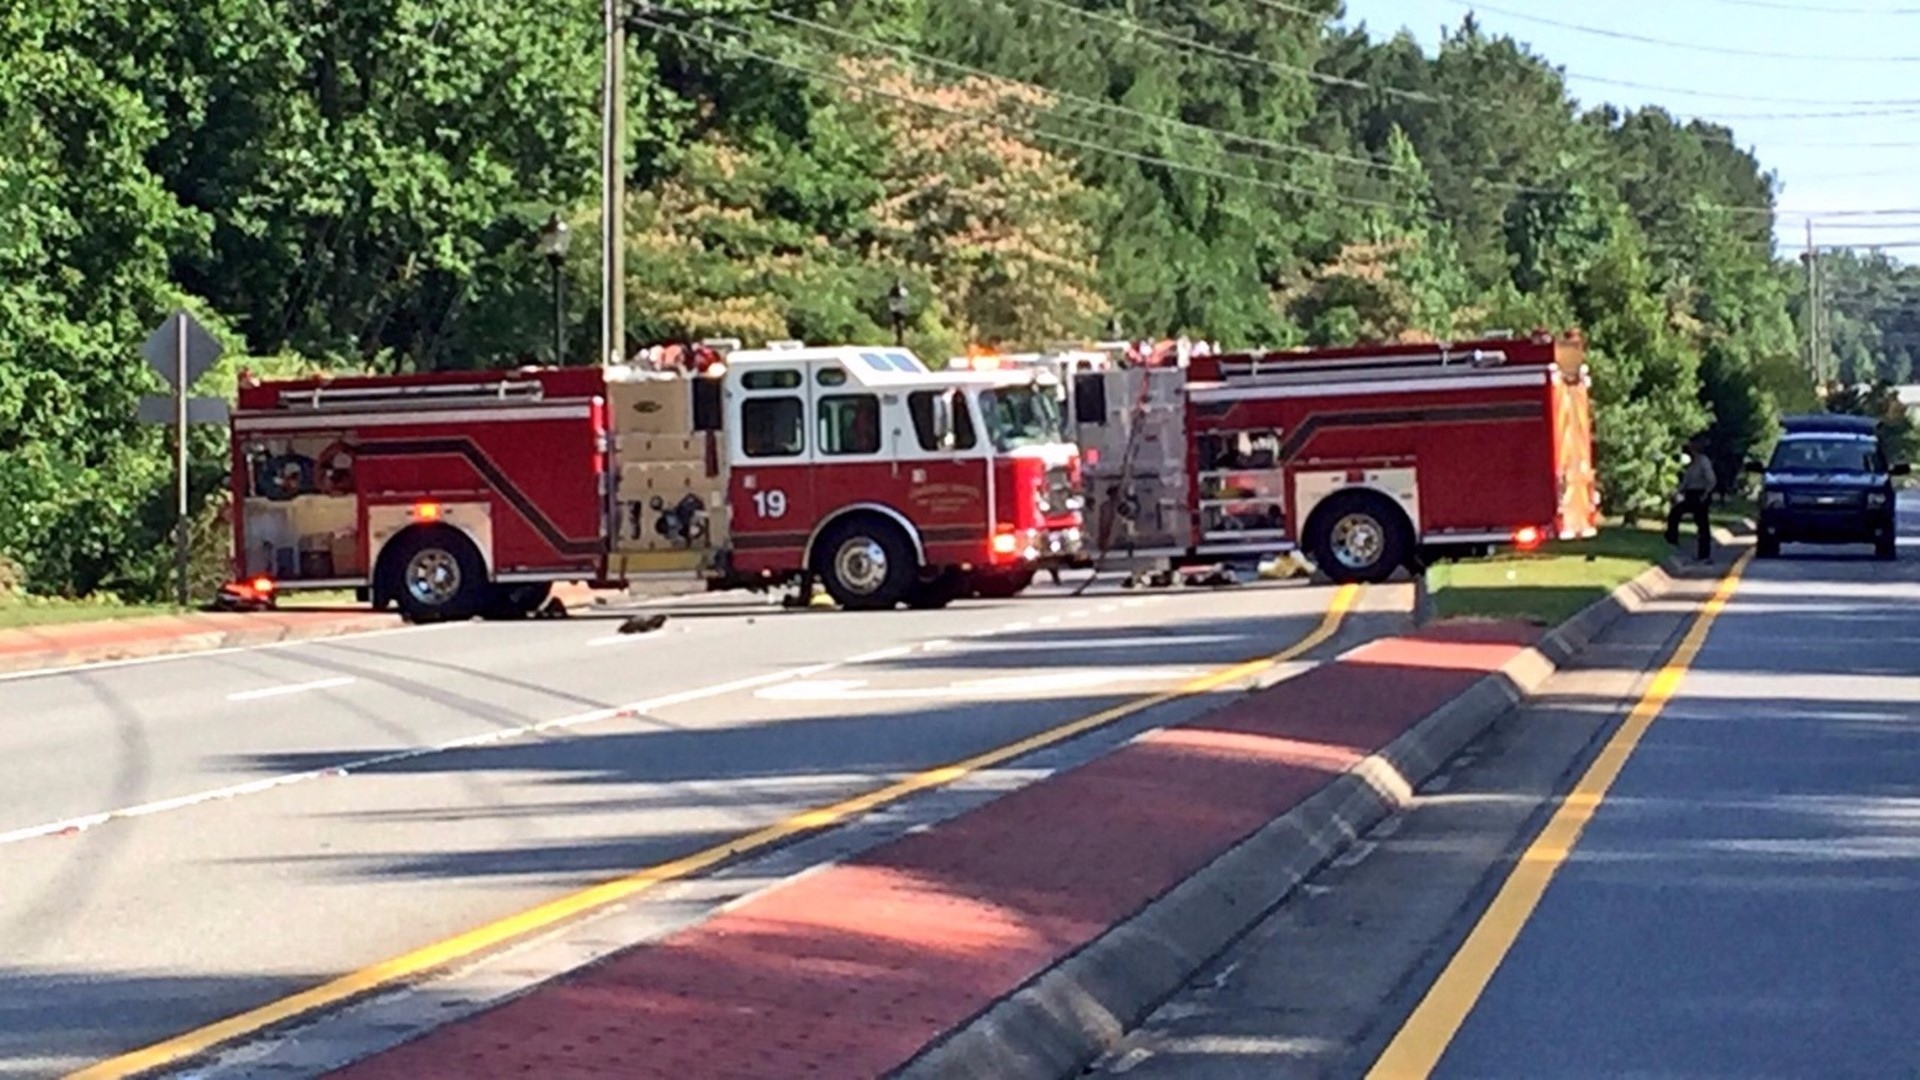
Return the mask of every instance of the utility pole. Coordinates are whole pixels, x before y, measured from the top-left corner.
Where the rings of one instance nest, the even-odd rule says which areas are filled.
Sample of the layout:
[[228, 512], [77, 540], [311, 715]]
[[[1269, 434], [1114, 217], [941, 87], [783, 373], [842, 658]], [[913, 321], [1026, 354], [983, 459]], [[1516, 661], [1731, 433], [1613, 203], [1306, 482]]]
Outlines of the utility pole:
[[1820, 303], [1817, 263], [1817, 249], [1814, 242], [1812, 221], [1808, 219], [1806, 226], [1807, 247], [1803, 259], [1806, 265], [1807, 283], [1806, 321], [1808, 338], [1807, 351], [1809, 373], [1817, 391], [1822, 383], [1821, 360], [1819, 346]]
[[602, 217], [602, 355], [604, 362], [617, 363], [625, 360], [626, 333], [624, 304], [625, 100], [626, 25], [624, 0], [604, 0], [605, 36], [602, 169], [603, 198]]

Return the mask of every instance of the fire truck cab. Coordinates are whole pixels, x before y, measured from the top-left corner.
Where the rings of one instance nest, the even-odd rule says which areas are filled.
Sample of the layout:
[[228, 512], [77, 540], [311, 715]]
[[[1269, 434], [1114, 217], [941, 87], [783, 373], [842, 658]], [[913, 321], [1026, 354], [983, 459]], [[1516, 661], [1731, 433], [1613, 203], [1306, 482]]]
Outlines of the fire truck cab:
[[1024, 589], [1042, 564], [1071, 557], [1081, 545], [1076, 448], [1063, 435], [1052, 379], [1040, 371], [933, 372], [903, 348], [815, 347], [732, 352], [724, 378], [728, 428], [726, 497], [733, 533], [726, 577], [734, 585], [780, 575], [796, 566], [815, 574], [842, 607], [937, 606], [962, 595], [1007, 596]]

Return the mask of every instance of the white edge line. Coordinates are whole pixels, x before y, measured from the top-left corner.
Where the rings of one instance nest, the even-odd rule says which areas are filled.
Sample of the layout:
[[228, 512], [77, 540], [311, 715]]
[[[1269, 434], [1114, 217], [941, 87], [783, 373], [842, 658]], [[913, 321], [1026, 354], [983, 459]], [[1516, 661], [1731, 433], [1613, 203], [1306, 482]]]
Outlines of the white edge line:
[[647, 634], [617, 634], [591, 639], [586, 642], [587, 647], [604, 647], [624, 644], [639, 641], [644, 641], [659, 636]]
[[[455, 750], [477, 748], [531, 735], [615, 719], [640, 719], [651, 711], [738, 691], [807, 678], [839, 667], [907, 655], [930, 644], [925, 642], [864, 653], [845, 659], [763, 674], [560, 718], [482, 733], [286, 775], [270, 777], [105, 812], [100, 812], [0, 833], [0, 846], [60, 834], [83, 831], [120, 819], [133, 818], [271, 790], [316, 779], [342, 777], [358, 772]], [[325, 643], [326, 639], [307, 640], [116, 661], [0, 676], [0, 681], [106, 667]], [[369, 637], [387, 634], [447, 629], [460, 624], [441, 624], [370, 631], [337, 637]], [[1033, 623], [1021, 622], [964, 636], [985, 637], [1030, 629]], [[1136, 607], [1149, 602], [1145, 597], [1123, 600], [1122, 607]], [[940, 645], [950, 639], [933, 639]]]
[[[862, 654], [849, 658], [844, 663], [855, 664], [874, 662], [896, 658], [907, 655], [915, 651], [916, 646], [909, 645], [885, 648]], [[925, 648], [924, 643], [918, 647]]]
[[[338, 777], [446, 752], [488, 746], [531, 735], [617, 719], [639, 719], [658, 709], [780, 682], [801, 679], [857, 661], [844, 660], [767, 673], [565, 717], [481, 733], [295, 773], [281, 775], [0, 833], [0, 846], [63, 833], [84, 831], [115, 820], [135, 818], [276, 789], [312, 780]], [[895, 651], [912, 652], [910, 645]]]

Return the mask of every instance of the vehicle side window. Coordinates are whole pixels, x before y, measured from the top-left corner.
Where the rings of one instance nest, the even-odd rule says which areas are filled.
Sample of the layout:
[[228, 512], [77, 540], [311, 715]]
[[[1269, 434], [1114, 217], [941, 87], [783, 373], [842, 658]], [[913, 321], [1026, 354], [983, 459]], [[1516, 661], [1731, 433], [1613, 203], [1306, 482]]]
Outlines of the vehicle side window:
[[908, 403], [919, 447], [924, 451], [935, 452], [944, 449], [936, 442], [933, 422], [935, 401], [942, 396], [948, 396], [953, 426], [953, 450], [972, 449], [976, 444], [976, 435], [964, 393], [923, 389], [909, 394]]
[[825, 395], [818, 400], [821, 453], [835, 455], [860, 455], [878, 453], [881, 447], [881, 410], [877, 396], [870, 394]]
[[749, 397], [741, 404], [742, 446], [746, 456], [758, 458], [799, 456], [804, 453], [804, 401], [798, 396]]
[[745, 372], [742, 377], [742, 386], [748, 390], [793, 389], [801, 386], [802, 378], [798, 371], [790, 369], [759, 369]]

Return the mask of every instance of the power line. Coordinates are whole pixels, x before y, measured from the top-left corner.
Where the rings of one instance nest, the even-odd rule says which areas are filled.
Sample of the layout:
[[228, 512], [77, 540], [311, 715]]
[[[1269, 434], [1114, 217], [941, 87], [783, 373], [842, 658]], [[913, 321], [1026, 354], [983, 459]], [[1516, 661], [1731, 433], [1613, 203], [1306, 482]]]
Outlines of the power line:
[[1475, 0], [1451, 0], [1457, 5], [1473, 10], [1492, 12], [1519, 21], [1559, 28], [1589, 35], [1705, 54], [1802, 62], [1897, 64], [1920, 64], [1920, 55], [1855, 55], [1799, 53], [1763, 50], [1752, 50], [1659, 38], [1529, 14]]
[[1730, 92], [1721, 92], [1619, 79], [1581, 73], [1570, 69], [1563, 69], [1567, 78], [1606, 86], [1652, 92], [1712, 99], [1774, 104], [1813, 106], [1920, 106], [1920, 99], [1887, 99], [1883, 98], [1847, 99], [1788, 97]]
[[[1243, 183], [1282, 193], [1397, 211], [1408, 209], [1399, 205], [1265, 179], [1220, 171], [1201, 166], [1114, 147], [1022, 124], [1013, 123], [990, 114], [947, 107], [878, 88], [853, 79], [832, 74], [738, 46], [732, 46], [737, 57], [790, 70], [806, 76], [850, 87], [858, 92], [892, 99], [915, 107], [997, 127], [1002, 130], [1056, 142], [1086, 150], [1113, 155], [1144, 164], [1225, 181]], [[724, 45], [636, 15], [632, 21], [715, 52]], [[713, 18], [705, 18], [706, 23], [749, 36], [752, 32]]]
[[[883, 41], [778, 10], [761, 13], [793, 26], [807, 28], [856, 45], [886, 51], [898, 57], [949, 72], [1021, 85], [1090, 108], [1095, 108], [1136, 119], [1289, 154], [1298, 154], [1332, 162], [1394, 172], [1400, 169], [1388, 162], [1319, 149], [1298, 143], [1283, 142], [1161, 116], [938, 57], [899, 44]], [[1807, 213], [1759, 205], [1708, 204], [1703, 208], [1736, 213], [1811, 217], [1816, 220], [1867, 214], [1920, 214], [1920, 209], [1902, 209], [1818, 212]], [[1567, 189], [1480, 178], [1474, 179], [1491, 187], [1523, 194], [1564, 194]], [[1264, 66], [1268, 62], [1209, 45], [1220, 54]], [[1228, 156], [1278, 163], [1272, 159], [1221, 150]], [[1055, 0], [1038, 0], [1052, 6], [1062, 6]], [[1192, 39], [1168, 34], [1179, 41], [1190, 43]], [[1102, 124], [1107, 131], [1115, 130], [1112, 124]], [[1373, 83], [1356, 83], [1374, 88]], [[1100, 21], [1115, 21], [1103, 16]], [[1704, 133], [1691, 132], [1697, 138]]]
[[[1251, 55], [1117, 16], [1080, 8], [1061, 0], [1024, 0], [1030, 4], [1042, 6], [1157, 41], [1161, 46], [1195, 51], [1248, 66], [1342, 88], [1374, 91], [1391, 97], [1423, 104], [1453, 104], [1497, 112], [1505, 108], [1500, 103], [1415, 91], [1371, 81], [1327, 74], [1308, 67]], [[1567, 78], [1656, 92], [1690, 94], [1749, 102], [1814, 106], [1835, 106], [1899, 108], [1920, 111], [1920, 99], [1873, 99], [1837, 100], [1770, 97], [1744, 94], [1723, 94], [1599, 77], [1564, 71]], [[1734, 136], [1715, 133], [1696, 133], [1702, 138], [1736, 145]], [[987, 0], [973, 0], [978, 5]]]
[[1443, 104], [1446, 99], [1429, 93], [1407, 90], [1328, 74], [1312, 68], [1248, 55], [1191, 37], [1104, 13], [1080, 8], [1060, 0], [1027, 0], [1025, 2], [1051, 8], [1135, 34], [1186, 49], [1204, 53], [1252, 67], [1262, 67], [1278, 74], [1303, 78], [1326, 85], [1373, 90], [1401, 99], [1431, 104]]
[[764, 13], [775, 19], [869, 48], [884, 50], [902, 58], [955, 73], [1027, 86], [1081, 106], [1112, 112], [1159, 125], [1208, 135], [1285, 154], [1305, 156], [1340, 164], [1347, 164], [1396, 172], [1405, 170], [1388, 162], [1329, 151], [1299, 143], [1285, 142], [1157, 115], [1114, 103], [1024, 80], [1015, 79], [984, 69], [941, 58], [900, 45], [889, 43], [780, 11]]
[[1834, 110], [1745, 112], [1741, 111], [1717, 111], [1711, 114], [1685, 114], [1689, 120], [1705, 123], [1718, 123], [1731, 120], [1753, 121], [1818, 120], [1864, 118], [1920, 117], [1920, 106], [1903, 106], [1887, 108], [1858, 108]]
[[1911, 7], [1901, 8], [1873, 8], [1854, 6], [1818, 6], [1780, 2], [1780, 0], [1707, 0], [1727, 6], [1822, 15], [1912, 16], [1920, 15], [1920, 8]]

